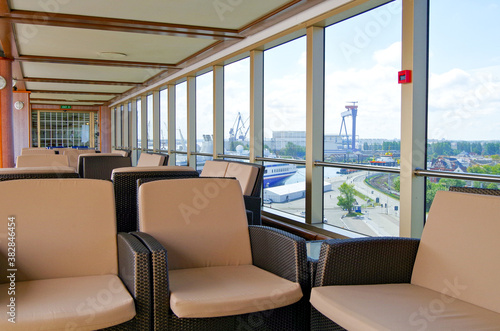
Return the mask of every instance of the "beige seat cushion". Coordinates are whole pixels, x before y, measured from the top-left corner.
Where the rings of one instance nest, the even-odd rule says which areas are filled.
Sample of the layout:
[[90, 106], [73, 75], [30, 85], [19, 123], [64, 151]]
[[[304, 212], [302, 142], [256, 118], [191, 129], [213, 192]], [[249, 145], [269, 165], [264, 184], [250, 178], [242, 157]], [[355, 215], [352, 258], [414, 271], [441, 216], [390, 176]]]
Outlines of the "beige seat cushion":
[[499, 219], [500, 211], [500, 196], [491, 196], [443, 191], [438, 191], [434, 200], [422, 236], [413, 270], [411, 284], [419, 285], [439, 292], [448, 284], [458, 283], [460, 291], [448, 293], [462, 300], [500, 313], [500, 287], [498, 283], [500, 276], [500, 223]]
[[165, 156], [157, 154], [155, 154], [141, 153], [137, 165], [137, 167], [161, 166], [162, 166], [165, 159]]
[[[432, 290], [409, 284], [386, 284], [382, 285], [330, 286], [312, 288], [310, 303], [324, 315], [346, 329], [351, 330], [375, 331], [386, 330], [424, 330], [428, 331], [437, 330], [498, 330], [500, 325], [500, 315], [494, 312]], [[448, 293], [455, 291], [451, 287]]]
[[36, 174], [51, 173], [75, 173], [75, 169], [71, 167], [61, 167], [57, 166], [59, 167], [32, 167], [10, 168], [0, 168], [0, 175], [5, 174], [33, 174], [38, 173]]
[[256, 182], [259, 169], [255, 166], [249, 165], [243, 163], [239, 163], [229, 162], [225, 176], [226, 177], [234, 177], [239, 181], [244, 195], [251, 195]]
[[221, 161], [213, 161], [207, 160], [209, 161], [206, 161], [204, 166], [200, 175], [202, 177], [224, 177], [226, 176], [226, 172], [229, 162]]
[[195, 171], [194, 168], [187, 166], [153, 166], [149, 167], [125, 167], [117, 168], [113, 169], [113, 174], [118, 173], [142, 172], [152, 172], [163, 171], [167, 172], [184, 171], [182, 172], [189, 171]]
[[179, 317], [215, 317], [242, 314], [277, 308], [292, 304], [300, 300], [302, 292], [299, 284], [289, 281], [252, 265], [244, 265], [240, 266], [231, 266], [174, 270], [169, 272], [169, 282], [171, 293], [170, 303], [172, 311]]
[[180, 179], [162, 180], [146, 183], [139, 187], [139, 230], [148, 233], [158, 240], [168, 250], [168, 262], [170, 270], [202, 267], [252, 264], [251, 249], [245, 208], [239, 182], [233, 179], [207, 178], [196, 178], [192, 179]]
[[135, 308], [133, 299], [119, 278], [114, 275], [104, 275], [100, 276], [76, 277], [34, 281], [16, 282], [16, 324], [8, 322], [7, 305], [10, 299], [8, 295], [8, 284], [0, 285], [0, 330], [96, 330], [125, 322], [135, 317]]
[[39, 167], [44, 166], [42, 167], [51, 166], [69, 166], [68, 156], [63, 155], [49, 154], [41, 154], [37, 155], [21, 155], [17, 157], [16, 167]]

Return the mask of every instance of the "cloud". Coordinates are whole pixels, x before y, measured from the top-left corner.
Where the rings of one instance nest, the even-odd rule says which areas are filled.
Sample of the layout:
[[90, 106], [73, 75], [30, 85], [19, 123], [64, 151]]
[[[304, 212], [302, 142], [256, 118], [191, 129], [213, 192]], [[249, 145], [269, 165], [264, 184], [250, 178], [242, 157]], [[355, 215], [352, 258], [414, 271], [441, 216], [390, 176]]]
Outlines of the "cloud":
[[381, 50], [375, 51], [373, 57], [376, 62], [381, 65], [396, 67], [399, 67], [401, 62], [401, 57], [402, 49], [401, 42], [395, 42], [387, 48]]
[[431, 74], [429, 84], [429, 121], [429, 138], [434, 139], [467, 140], [477, 140], [498, 139], [498, 127], [494, 123], [500, 122], [500, 114], [498, 110], [500, 106], [500, 66], [481, 68], [472, 70], [456, 69], [440, 74]]

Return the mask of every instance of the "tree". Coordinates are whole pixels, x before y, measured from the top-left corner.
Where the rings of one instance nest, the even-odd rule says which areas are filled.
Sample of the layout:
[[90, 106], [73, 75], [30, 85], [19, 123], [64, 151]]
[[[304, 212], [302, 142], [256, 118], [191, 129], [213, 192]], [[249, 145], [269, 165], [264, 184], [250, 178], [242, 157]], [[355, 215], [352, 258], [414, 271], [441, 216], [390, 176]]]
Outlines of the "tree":
[[425, 208], [427, 212], [428, 212], [430, 208], [435, 197], [437, 191], [448, 191], [447, 187], [440, 183], [433, 183], [429, 181], [427, 181], [426, 188], [426, 204]]
[[400, 176], [399, 176], [394, 179], [393, 184], [394, 190], [397, 190], [395, 191], [400, 192]]
[[354, 184], [350, 185], [344, 182], [339, 188], [340, 193], [341, 194], [337, 197], [338, 201], [337, 205], [348, 211], [348, 214], [350, 214], [356, 201], [355, 197], [355, 193]]
[[304, 159], [305, 157], [306, 151], [305, 147], [300, 146], [293, 143], [292, 142], [288, 142], [284, 149], [281, 152], [283, 155], [293, 157], [293, 158]]
[[463, 180], [453, 179], [445, 178], [441, 178], [438, 183], [448, 188], [452, 186], [459, 187], [464, 187], [466, 184], [467, 183]]

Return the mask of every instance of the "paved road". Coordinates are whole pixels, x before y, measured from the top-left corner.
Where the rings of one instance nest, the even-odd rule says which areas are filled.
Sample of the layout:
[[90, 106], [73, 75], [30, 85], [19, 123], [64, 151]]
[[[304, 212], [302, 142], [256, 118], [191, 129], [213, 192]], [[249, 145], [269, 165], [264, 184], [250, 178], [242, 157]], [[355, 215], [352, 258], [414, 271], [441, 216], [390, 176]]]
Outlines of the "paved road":
[[[324, 180], [332, 183], [333, 190], [324, 193], [324, 214], [328, 224], [338, 227], [372, 236], [399, 236], [399, 201], [375, 190], [364, 183], [364, 180], [369, 173], [367, 172], [357, 172], [352, 174], [332, 177]], [[347, 213], [337, 205], [339, 192], [338, 187], [345, 182], [355, 185], [355, 189], [375, 201], [377, 197], [383, 206], [371, 207], [366, 207], [366, 201], [356, 196], [357, 205], [364, 206], [362, 209], [363, 216], [356, 218], [352, 218], [342, 217]], [[294, 214], [298, 216], [302, 216], [305, 209], [305, 199], [300, 199], [285, 203], [274, 203], [271, 207]], [[398, 211], [395, 211], [394, 206], [398, 206]]]

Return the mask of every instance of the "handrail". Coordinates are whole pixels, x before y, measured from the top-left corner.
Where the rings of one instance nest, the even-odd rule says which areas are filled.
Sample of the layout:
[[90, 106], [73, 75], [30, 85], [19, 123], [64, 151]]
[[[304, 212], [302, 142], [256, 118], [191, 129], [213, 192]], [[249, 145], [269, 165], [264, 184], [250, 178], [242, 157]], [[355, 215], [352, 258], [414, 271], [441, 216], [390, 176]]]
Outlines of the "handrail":
[[193, 152], [189, 153], [192, 155], [199, 156], [204, 156], [213, 157], [213, 154], [209, 153]]
[[398, 168], [382, 166], [374, 166], [358, 164], [352, 164], [332, 162], [315, 161], [314, 164], [316, 166], [332, 167], [339, 168], [359, 170], [372, 171], [382, 172], [395, 173], [399, 174], [400, 173], [400, 169]]
[[462, 180], [483, 181], [492, 182], [496, 183], [500, 183], [500, 176], [496, 175], [483, 174], [467, 173], [461, 173], [449, 172], [430, 170], [425, 170], [420, 168], [416, 168], [413, 173], [417, 176], [421, 176], [434, 177], [456, 179]]
[[258, 161], [263, 161], [280, 163], [293, 164], [301, 165], [305, 165], [306, 164], [304, 160], [285, 159], [278, 159], [262, 157], [256, 157], [255, 160]]
[[229, 158], [238, 159], [249, 160], [249, 156], [235, 155], [221, 154], [217, 154], [217, 157], [220, 158]]

